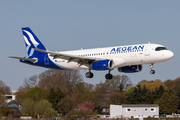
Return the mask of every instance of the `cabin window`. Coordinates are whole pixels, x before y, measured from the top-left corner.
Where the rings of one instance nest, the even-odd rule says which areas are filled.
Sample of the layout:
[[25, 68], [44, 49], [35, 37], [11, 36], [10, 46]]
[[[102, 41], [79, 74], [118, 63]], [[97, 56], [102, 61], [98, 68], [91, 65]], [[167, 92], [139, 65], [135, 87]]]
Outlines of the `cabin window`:
[[151, 110], [153, 113], [154, 109], [154, 108], [152, 108]]
[[128, 107], [127, 112], [130, 112], [132, 110], [129, 108]]

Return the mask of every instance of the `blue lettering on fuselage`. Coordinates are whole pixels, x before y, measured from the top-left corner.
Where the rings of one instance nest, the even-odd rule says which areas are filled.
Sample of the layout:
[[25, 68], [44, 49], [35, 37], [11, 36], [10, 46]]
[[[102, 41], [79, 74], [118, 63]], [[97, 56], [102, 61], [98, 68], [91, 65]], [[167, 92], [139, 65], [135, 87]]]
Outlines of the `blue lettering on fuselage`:
[[127, 47], [123, 47], [122, 50], [122, 51], [126, 51]]
[[135, 47], [131, 50], [137, 50], [137, 46], [133, 46]]
[[120, 52], [121, 48], [122, 47], [117, 48], [116, 52], [117, 51], [118, 52]]
[[114, 47], [111, 51], [111, 52], [115, 52], [116, 51]]
[[144, 46], [140, 46], [139, 45], [138, 50], [141, 49], [143, 50], [144, 48]]
[[132, 46], [129, 46], [127, 50], [130, 51], [132, 50]]
[[126, 51], [137, 50], [143, 50], [144, 49], [144, 45], [141, 46], [141, 45], [137, 46], [130, 46], [124, 47], [112, 48], [111, 52], [116, 52], [125, 51], [128, 50]]

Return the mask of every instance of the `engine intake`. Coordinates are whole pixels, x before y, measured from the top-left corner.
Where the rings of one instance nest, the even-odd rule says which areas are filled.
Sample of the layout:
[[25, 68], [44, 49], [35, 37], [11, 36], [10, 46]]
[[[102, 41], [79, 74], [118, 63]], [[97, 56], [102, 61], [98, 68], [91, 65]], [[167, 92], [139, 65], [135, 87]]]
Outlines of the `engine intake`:
[[95, 70], [106, 70], [113, 69], [114, 68], [114, 64], [112, 60], [100, 60], [102, 61], [97, 61], [92, 63], [91, 66], [92, 69]]
[[142, 65], [133, 65], [131, 66], [126, 66], [118, 68], [118, 70], [119, 72], [130, 73], [140, 72], [142, 69]]

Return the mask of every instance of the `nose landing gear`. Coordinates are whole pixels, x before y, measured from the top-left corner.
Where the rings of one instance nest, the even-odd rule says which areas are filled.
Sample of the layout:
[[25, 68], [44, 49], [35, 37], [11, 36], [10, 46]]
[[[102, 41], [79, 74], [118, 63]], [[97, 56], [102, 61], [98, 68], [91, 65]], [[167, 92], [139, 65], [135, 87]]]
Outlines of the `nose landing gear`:
[[153, 64], [155, 63], [153, 63], [149, 64], [149, 65], [151, 69], [150, 72], [151, 74], [155, 74], [155, 70], [153, 70]]

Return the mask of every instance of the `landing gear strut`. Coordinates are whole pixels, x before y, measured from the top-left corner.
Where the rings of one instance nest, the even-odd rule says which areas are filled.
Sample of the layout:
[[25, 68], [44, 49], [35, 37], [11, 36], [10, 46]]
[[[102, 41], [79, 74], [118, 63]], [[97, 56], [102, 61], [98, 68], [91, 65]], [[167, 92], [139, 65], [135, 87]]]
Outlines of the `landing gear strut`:
[[108, 79], [112, 79], [113, 77], [112, 73], [111, 75], [110, 72], [112, 70], [109, 70], [109, 73], [105, 75], [105, 78]]
[[92, 72], [90, 71], [88, 72], [84, 75], [88, 78], [92, 78], [94, 76]]
[[151, 74], [155, 74], [155, 70], [153, 70], [153, 64], [155, 63], [153, 63], [149, 64], [149, 65], [151, 69], [150, 72]]

